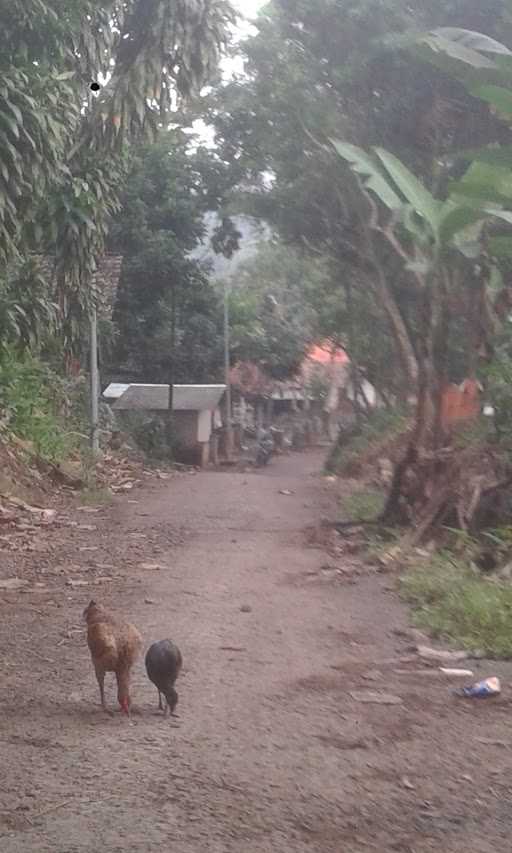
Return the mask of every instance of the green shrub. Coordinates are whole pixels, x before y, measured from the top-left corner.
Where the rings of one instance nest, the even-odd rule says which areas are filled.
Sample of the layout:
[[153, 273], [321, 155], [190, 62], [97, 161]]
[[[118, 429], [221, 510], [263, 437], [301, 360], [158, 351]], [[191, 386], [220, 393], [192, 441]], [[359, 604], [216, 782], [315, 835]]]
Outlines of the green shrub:
[[374, 489], [365, 489], [354, 493], [343, 499], [342, 504], [343, 514], [356, 521], [360, 521], [372, 520], [376, 518], [383, 512], [385, 504], [386, 496], [382, 491]]
[[405, 599], [412, 605], [417, 626], [428, 630], [435, 637], [440, 637], [468, 650], [481, 650], [491, 657], [512, 658], [512, 586], [482, 577], [479, 572], [466, 562], [454, 558], [449, 554], [441, 553], [426, 564], [412, 570], [401, 580], [401, 591]]
[[340, 435], [329, 456], [326, 465], [327, 472], [349, 475], [357, 470], [358, 466], [365, 455], [373, 450], [377, 451], [381, 444], [385, 441], [389, 441], [404, 431], [407, 425], [407, 418], [402, 410], [379, 409], [374, 411], [357, 426], [352, 428], [348, 431], [340, 430]]
[[173, 433], [172, 424], [166, 415], [157, 415], [151, 416], [144, 412], [122, 412], [122, 419], [123, 427], [133, 440], [139, 449], [150, 458], [156, 461], [168, 461], [172, 459], [176, 449], [176, 441]]
[[77, 437], [65, 422], [65, 413], [69, 403], [64, 381], [29, 353], [21, 355], [10, 348], [3, 348], [0, 352], [0, 420], [1, 424], [21, 439], [31, 444], [35, 452], [43, 458], [53, 462], [62, 461], [77, 445]]

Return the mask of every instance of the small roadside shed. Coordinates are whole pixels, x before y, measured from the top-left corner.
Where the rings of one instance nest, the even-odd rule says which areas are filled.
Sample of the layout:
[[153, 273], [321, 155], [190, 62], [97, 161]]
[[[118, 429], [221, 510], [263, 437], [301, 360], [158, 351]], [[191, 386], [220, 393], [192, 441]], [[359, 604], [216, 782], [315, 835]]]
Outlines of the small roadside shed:
[[[218, 410], [226, 385], [173, 385], [173, 417], [178, 447], [183, 461], [204, 466], [208, 464], [210, 456], [210, 442], [214, 426], [214, 420], [219, 418]], [[115, 412], [145, 412], [149, 415], [162, 415], [168, 411], [169, 385], [130, 384], [126, 387], [122, 385], [107, 388], [104, 393], [117, 398], [112, 407]]]
[[129, 384], [123, 383], [110, 383], [105, 389], [102, 394], [103, 399], [110, 403], [119, 399], [122, 394], [130, 387]]

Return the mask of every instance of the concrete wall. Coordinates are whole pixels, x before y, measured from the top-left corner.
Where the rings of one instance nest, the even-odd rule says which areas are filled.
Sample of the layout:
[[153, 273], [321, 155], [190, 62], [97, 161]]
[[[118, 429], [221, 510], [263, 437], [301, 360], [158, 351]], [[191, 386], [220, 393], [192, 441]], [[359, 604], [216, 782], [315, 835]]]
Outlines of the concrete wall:
[[173, 413], [174, 429], [178, 443], [185, 448], [192, 448], [197, 447], [198, 435], [198, 429], [199, 413], [192, 411], [176, 411]]
[[198, 425], [197, 440], [202, 443], [209, 442], [211, 437], [212, 427], [212, 414], [209, 410], [206, 410], [199, 412]]

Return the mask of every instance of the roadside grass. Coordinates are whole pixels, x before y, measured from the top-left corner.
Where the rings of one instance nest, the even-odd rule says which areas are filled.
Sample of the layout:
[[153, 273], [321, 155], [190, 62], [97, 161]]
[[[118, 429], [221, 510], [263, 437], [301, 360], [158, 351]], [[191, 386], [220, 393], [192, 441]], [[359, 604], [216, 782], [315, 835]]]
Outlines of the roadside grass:
[[496, 658], [512, 658], [512, 585], [494, 579], [482, 577], [476, 568], [446, 552], [440, 552], [428, 562], [409, 570], [400, 581], [400, 593], [412, 607], [414, 624], [418, 627], [427, 630], [435, 638], [440, 638], [468, 651], [481, 650], [486, 656]]
[[330, 453], [326, 463], [326, 472], [349, 476], [360, 476], [365, 465], [370, 464], [381, 455], [386, 455], [387, 450], [407, 429], [408, 419], [402, 410], [374, 410], [362, 423], [359, 427], [354, 427], [346, 432], [342, 430], [336, 443]]
[[382, 490], [374, 489], [362, 489], [342, 499], [342, 505], [343, 515], [354, 521], [367, 521], [376, 519], [382, 512], [385, 505], [386, 495]]

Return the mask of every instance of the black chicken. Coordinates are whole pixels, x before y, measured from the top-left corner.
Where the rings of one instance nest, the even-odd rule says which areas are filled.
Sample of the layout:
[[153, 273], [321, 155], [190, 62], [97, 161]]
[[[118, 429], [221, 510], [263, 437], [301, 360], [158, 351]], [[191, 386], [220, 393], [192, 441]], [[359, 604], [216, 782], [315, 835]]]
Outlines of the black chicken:
[[[164, 717], [169, 712], [173, 717], [178, 700], [178, 695], [174, 687], [175, 682], [182, 667], [182, 656], [178, 647], [171, 641], [167, 639], [153, 643], [146, 654], [145, 663], [148, 677], [158, 690], [159, 698], [159, 710], [164, 710]], [[162, 702], [162, 693], [166, 700], [165, 711]]]

